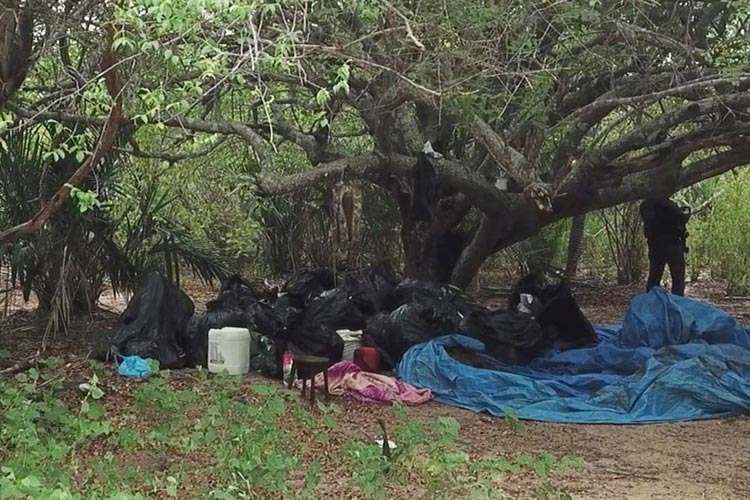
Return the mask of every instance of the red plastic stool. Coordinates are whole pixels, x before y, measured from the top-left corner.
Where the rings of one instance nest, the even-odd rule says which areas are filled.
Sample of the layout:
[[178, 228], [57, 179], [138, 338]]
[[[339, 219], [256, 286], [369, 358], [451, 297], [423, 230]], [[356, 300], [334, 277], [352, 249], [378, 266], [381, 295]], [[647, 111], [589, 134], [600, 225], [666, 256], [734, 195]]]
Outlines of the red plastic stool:
[[380, 364], [380, 358], [378, 350], [373, 347], [360, 347], [354, 352], [353, 362], [364, 371], [376, 373], [379, 372]]

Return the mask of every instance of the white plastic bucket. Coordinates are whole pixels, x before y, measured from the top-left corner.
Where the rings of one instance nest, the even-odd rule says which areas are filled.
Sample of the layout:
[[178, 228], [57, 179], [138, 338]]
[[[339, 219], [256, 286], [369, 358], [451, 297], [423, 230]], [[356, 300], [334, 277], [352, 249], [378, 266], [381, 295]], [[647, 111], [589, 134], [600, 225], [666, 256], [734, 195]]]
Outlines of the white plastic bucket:
[[250, 359], [250, 352], [251, 336], [249, 331], [244, 328], [227, 327], [220, 329], [211, 329], [208, 333], [208, 371], [214, 373], [227, 372], [231, 375], [241, 375], [249, 373]]

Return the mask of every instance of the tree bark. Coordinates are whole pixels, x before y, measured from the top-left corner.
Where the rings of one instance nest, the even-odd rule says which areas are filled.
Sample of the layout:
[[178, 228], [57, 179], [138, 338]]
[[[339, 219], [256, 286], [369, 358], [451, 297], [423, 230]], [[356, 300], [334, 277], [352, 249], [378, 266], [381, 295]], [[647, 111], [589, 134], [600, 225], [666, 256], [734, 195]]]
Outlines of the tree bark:
[[582, 214], [572, 218], [571, 228], [567, 252], [566, 275], [569, 279], [576, 276], [580, 259], [583, 254], [585, 239], [586, 214]]
[[403, 222], [401, 236], [404, 253], [404, 272], [407, 277], [436, 283], [440, 281], [437, 270], [439, 265], [434, 251], [434, 247], [430, 248], [428, 241], [428, 230], [423, 222], [414, 223], [408, 220]]
[[34, 26], [31, 8], [27, 5], [20, 7], [18, 0], [3, 0], [0, 4], [0, 107], [4, 106], [13, 96], [20, 87], [25, 79], [31, 64], [31, 57], [33, 45], [33, 30]]

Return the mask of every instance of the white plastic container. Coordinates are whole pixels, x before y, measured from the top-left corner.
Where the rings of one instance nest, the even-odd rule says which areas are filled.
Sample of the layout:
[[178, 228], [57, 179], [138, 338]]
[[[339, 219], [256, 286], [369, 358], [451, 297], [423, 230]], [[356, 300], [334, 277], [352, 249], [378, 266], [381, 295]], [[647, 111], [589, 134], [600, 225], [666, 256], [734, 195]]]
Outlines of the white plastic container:
[[249, 373], [251, 334], [246, 328], [227, 327], [219, 329], [211, 329], [208, 333], [208, 371], [214, 373], [220, 373], [225, 371], [232, 375], [241, 375]]

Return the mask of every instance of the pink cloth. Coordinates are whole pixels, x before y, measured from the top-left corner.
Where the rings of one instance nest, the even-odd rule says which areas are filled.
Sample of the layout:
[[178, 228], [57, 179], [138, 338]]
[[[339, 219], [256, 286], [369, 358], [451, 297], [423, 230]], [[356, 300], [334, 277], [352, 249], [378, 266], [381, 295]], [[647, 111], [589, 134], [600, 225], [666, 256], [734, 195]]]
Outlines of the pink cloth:
[[[395, 378], [364, 371], [351, 361], [342, 361], [328, 368], [329, 392], [333, 395], [345, 395], [361, 402], [374, 403], [391, 403], [395, 401], [411, 406], [429, 402], [433, 396], [429, 389], [419, 389], [409, 384]], [[324, 383], [322, 373], [315, 376], [315, 386], [323, 389]], [[294, 385], [301, 389], [301, 381], [297, 380]]]

